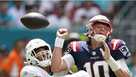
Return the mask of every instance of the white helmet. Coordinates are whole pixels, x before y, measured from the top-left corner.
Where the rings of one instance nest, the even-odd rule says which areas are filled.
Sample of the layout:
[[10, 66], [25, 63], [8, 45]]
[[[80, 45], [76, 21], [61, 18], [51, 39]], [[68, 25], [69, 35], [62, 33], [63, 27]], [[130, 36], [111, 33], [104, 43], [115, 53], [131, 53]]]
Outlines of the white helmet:
[[105, 23], [108, 22], [109, 24], [110, 21], [106, 16], [102, 15], [97, 15], [95, 16], [89, 20], [89, 22], [98, 21], [102, 22], [101, 21], [101, 20], [105, 22]]
[[[42, 67], [46, 67], [50, 65], [51, 63], [52, 54], [50, 45], [41, 39], [37, 39], [39, 38], [30, 40], [26, 46], [25, 50], [26, 52], [26, 60], [28, 64], [37, 65], [41, 66]], [[36, 48], [37, 49], [41, 47], [44, 47], [45, 49], [45, 53], [47, 53], [47, 56], [44, 57], [46, 57], [45, 60], [38, 60], [35, 56], [36, 52]]]
[[97, 22], [99, 22], [107, 24], [110, 28], [111, 29], [109, 33], [107, 34], [111, 34], [112, 32], [112, 27], [111, 22], [106, 16], [102, 15], [97, 15], [93, 17], [89, 20], [89, 21], [86, 26], [87, 26], [88, 29], [93, 29], [92, 25]]

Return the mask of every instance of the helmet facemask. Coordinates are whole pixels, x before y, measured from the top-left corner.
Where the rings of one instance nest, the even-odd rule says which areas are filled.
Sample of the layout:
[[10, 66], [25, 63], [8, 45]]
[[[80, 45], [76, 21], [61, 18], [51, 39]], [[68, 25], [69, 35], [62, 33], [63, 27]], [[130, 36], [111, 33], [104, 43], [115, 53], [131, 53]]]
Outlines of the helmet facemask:
[[42, 67], [46, 67], [52, 64], [51, 63], [52, 54], [50, 46], [45, 42], [38, 39], [38, 40], [35, 41], [35, 40], [29, 43], [28, 44], [26, 47], [26, 55], [27, 63], [33, 65], [37, 65]]
[[[95, 39], [97, 41], [101, 42], [106, 40], [108, 36], [109, 38], [110, 35], [112, 30], [111, 29], [110, 25], [106, 23], [98, 21], [94, 21], [92, 22], [90, 24], [90, 22], [87, 24], [88, 32], [87, 32], [89, 37]], [[105, 35], [100, 33], [95, 32], [94, 27], [96, 26], [94, 25], [98, 23], [100, 23], [105, 25], [109, 27], [110, 28], [110, 32], [109, 30]]]
[[51, 64], [51, 54], [48, 47], [46, 46], [42, 47], [40, 47], [36, 49], [33, 50], [32, 53], [34, 55], [35, 59], [37, 59], [39, 67], [40, 66], [45, 67]]

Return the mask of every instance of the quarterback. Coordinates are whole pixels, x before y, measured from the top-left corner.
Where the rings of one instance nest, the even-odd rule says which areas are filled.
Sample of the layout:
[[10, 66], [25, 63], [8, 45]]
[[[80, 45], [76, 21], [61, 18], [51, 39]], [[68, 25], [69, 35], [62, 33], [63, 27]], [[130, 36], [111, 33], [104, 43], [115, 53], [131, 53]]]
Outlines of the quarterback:
[[63, 58], [61, 58], [62, 56], [62, 49], [65, 38], [68, 34], [68, 30], [65, 28], [60, 28], [57, 32], [57, 36], [55, 42], [55, 47], [53, 53], [52, 62], [52, 66], [51, 68], [53, 72], [59, 72], [65, 70], [70, 69], [73, 64], [76, 64], [78, 68], [78, 70], [84, 70], [88, 72], [89, 73], [89, 77], [131, 77], [131, 73], [130, 72], [125, 61], [130, 55], [130, 53], [124, 41], [120, 39], [111, 39], [112, 27], [111, 21], [105, 16], [103, 15], [96, 15], [90, 19], [87, 25], [88, 31], [86, 35], [88, 36], [89, 40], [85, 41], [75, 41], [70, 43], [67, 49], [67, 50], [69, 53], [63, 56]]

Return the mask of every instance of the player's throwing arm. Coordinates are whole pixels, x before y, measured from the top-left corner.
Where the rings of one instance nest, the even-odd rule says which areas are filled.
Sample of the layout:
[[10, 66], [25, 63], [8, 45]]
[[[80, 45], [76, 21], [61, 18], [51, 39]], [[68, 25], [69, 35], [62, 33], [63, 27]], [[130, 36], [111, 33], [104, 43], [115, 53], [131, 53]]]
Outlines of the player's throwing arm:
[[65, 38], [68, 34], [68, 30], [65, 28], [60, 28], [57, 32], [57, 36], [55, 42], [55, 47], [53, 52], [52, 65], [51, 63], [52, 67], [51, 68], [53, 72], [59, 72], [67, 69], [67, 67], [65, 61], [64, 61], [61, 59], [62, 55], [62, 49]]

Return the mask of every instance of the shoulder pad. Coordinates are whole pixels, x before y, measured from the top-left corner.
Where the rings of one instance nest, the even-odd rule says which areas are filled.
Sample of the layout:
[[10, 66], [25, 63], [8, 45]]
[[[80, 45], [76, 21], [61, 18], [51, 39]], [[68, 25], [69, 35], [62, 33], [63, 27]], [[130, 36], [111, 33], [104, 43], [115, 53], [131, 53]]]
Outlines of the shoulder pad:
[[81, 42], [79, 41], [74, 41], [69, 44], [69, 48], [71, 48], [73, 52], [79, 52], [80, 48], [80, 46]]
[[120, 46], [121, 47], [123, 45], [125, 45], [125, 42], [123, 40], [117, 39], [112, 39], [110, 43], [111, 45], [112, 50], [118, 50]]
[[20, 77], [25, 77], [34, 76], [38, 76], [34, 73], [37, 73], [33, 71], [35, 70], [31, 67], [30, 69], [30, 66], [25, 66], [21, 71], [20, 75], [22, 76]]
[[121, 56], [123, 55], [123, 56], [126, 60], [131, 54], [129, 51], [129, 50], [124, 41], [119, 39], [115, 39], [111, 40], [111, 43], [112, 51], [120, 51], [116, 53], [120, 54], [118, 53], [123, 54], [119, 56]]

